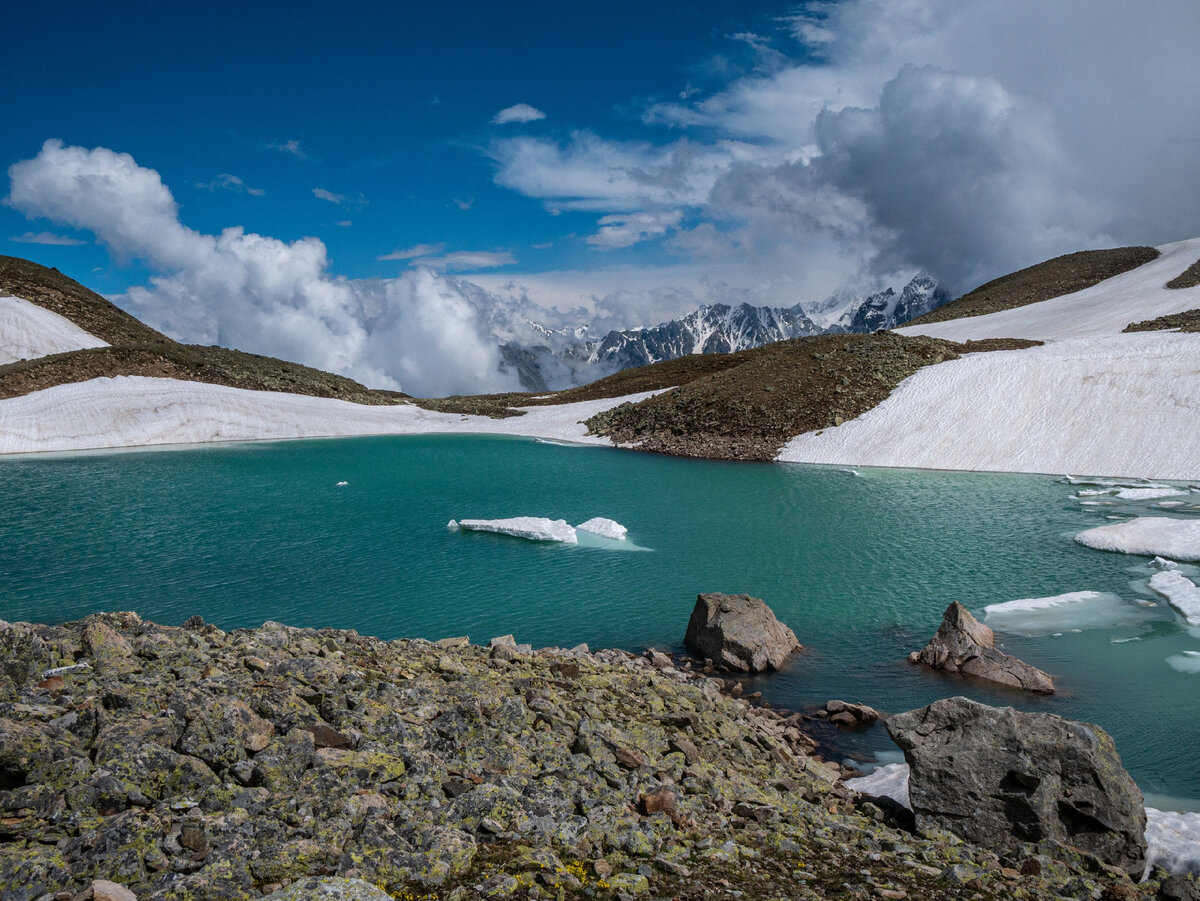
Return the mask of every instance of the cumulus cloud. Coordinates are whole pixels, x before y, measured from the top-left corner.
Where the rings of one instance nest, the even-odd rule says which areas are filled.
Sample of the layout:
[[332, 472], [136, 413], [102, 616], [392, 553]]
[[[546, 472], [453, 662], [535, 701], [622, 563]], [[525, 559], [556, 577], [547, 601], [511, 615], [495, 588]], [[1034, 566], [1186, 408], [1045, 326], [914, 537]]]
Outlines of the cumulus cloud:
[[155, 170], [139, 166], [130, 155], [103, 148], [72, 147], [51, 139], [36, 157], [11, 166], [9, 204], [30, 217], [42, 217], [91, 232], [117, 256], [138, 259], [158, 273], [146, 286], [134, 287], [119, 301], [150, 324], [183, 341], [216, 344], [273, 355], [349, 375], [368, 384], [426, 395], [516, 388], [515, 377], [500, 372], [499, 352], [488, 331], [486, 315], [457, 282], [421, 269], [387, 281], [355, 281], [329, 275], [325, 245], [315, 237], [289, 243], [234, 227], [215, 235], [197, 232], [181, 223], [174, 198]]
[[493, 124], [526, 123], [546, 118], [546, 114], [540, 110], [526, 103], [519, 103], [499, 111], [491, 120]]
[[1163, 0], [1131, 14], [1119, 0], [842, 0], [807, 2], [780, 20], [780, 33], [731, 35], [756, 50], [761, 65], [706, 94], [687, 86], [676, 100], [647, 106], [641, 119], [648, 129], [670, 129], [668, 139], [615, 140], [580, 130], [564, 142], [529, 136], [496, 140], [489, 148], [499, 184], [543, 201], [548, 209], [599, 213], [593, 247], [608, 234], [619, 249], [625, 223], [682, 209], [692, 228], [671, 234], [668, 246], [703, 269], [741, 259], [742, 271], [724, 284], [737, 288], [784, 282], [801, 267], [853, 278], [927, 267], [957, 290], [1056, 254], [1117, 243], [1161, 243], [1200, 234], [1200, 181], [1194, 177], [1195, 148], [1200, 145], [1200, 69], [1194, 61], [1200, 14], [1193, 0]]
[[29, 232], [10, 238], [11, 242], [52, 246], [79, 246], [87, 243], [79, 239], [50, 232], [43, 231], [37, 233]]
[[248, 186], [240, 177], [227, 173], [221, 173], [211, 181], [197, 183], [196, 187], [203, 190], [212, 191], [219, 189], [229, 190], [235, 193], [244, 193], [254, 196], [265, 196], [265, 190]]

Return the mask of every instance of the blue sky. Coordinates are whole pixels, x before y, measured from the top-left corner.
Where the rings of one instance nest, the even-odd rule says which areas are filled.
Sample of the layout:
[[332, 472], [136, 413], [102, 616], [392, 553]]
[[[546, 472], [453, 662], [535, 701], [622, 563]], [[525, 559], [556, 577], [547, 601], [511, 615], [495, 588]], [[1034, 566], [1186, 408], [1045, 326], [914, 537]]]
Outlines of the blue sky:
[[1066, 251], [1123, 244], [1156, 244], [1200, 235], [1200, 182], [1194, 175], [1200, 136], [1200, 6], [1192, 0], [1161, 0], [1137, 8], [1110, 0], [809, 0], [805, 2], [342, 4], [220, 3], [8, 4], [0, 16], [8, 70], [0, 162], [9, 179], [0, 212], [0, 251], [57, 267], [177, 338], [272, 354], [418, 393], [512, 388], [498, 364], [500, 342], [528, 339], [528, 318], [557, 328], [590, 321], [596, 329], [654, 324], [705, 302], [813, 305], [836, 293], [878, 290], [925, 268], [955, 292]]
[[[677, 4], [447, 3], [349, 3], [332, 13], [327, 3], [127, 3], [118, 17], [106, 4], [53, 3], [9, 5], [3, 15], [12, 78], [5, 102], [7, 126], [0, 135], [0, 159], [5, 165], [34, 156], [46, 139], [125, 152], [159, 173], [181, 206], [181, 218], [194, 229], [213, 233], [233, 223], [287, 241], [310, 235], [322, 238], [338, 271], [353, 277], [392, 276], [407, 264], [376, 259], [398, 248], [444, 244], [447, 252], [485, 250], [510, 253], [531, 270], [589, 263], [583, 236], [593, 227], [595, 215], [549, 215], [539, 202], [494, 184], [495, 163], [484, 152], [493, 139], [519, 134], [562, 136], [585, 126], [615, 138], [635, 138], [647, 131], [639, 119], [643, 107], [693, 86], [710, 87], [754, 62], [753, 49], [729, 37], [740, 32], [773, 30], [780, 5], [724, 2]], [[117, 292], [146, 274], [140, 269], [109, 265], [103, 251], [26, 245], [29, 254]], [[521, 102], [545, 112], [544, 121], [491, 125], [496, 114]], [[5, 238], [47, 230], [8, 207], [0, 217]], [[346, 198], [341, 202], [318, 199], [313, 189]], [[90, 235], [50, 228], [54, 232], [90, 241]], [[18, 255], [22, 249], [10, 242], [4, 252]]]

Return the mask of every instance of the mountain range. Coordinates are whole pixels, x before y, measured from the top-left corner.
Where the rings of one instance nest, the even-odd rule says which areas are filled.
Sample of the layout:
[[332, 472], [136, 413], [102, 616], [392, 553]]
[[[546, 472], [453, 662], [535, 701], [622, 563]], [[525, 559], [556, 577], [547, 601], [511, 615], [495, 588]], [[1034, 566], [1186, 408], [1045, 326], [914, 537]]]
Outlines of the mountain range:
[[893, 287], [870, 295], [837, 295], [807, 310], [803, 304], [785, 307], [716, 304], [704, 305], [680, 317], [650, 327], [612, 330], [602, 336], [593, 335], [587, 326], [556, 330], [526, 320], [522, 335], [512, 334], [501, 343], [503, 365], [517, 373], [526, 391], [555, 390], [584, 384], [625, 369], [652, 364], [693, 354], [730, 353], [788, 339], [823, 334], [867, 333], [897, 327], [946, 303], [951, 297], [927, 272], [921, 272], [898, 291]]

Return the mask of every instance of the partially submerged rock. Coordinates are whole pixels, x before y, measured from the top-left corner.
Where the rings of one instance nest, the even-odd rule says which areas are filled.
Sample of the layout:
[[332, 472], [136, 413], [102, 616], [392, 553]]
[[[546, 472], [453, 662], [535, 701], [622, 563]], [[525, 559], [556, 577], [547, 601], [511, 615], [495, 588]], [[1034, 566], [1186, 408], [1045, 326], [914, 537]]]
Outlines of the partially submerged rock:
[[712, 660], [717, 668], [745, 672], [754, 672], [780, 668], [789, 655], [802, 647], [792, 630], [780, 622], [763, 600], [745, 594], [729, 595], [718, 593], [702, 593], [698, 597], [687, 627], [684, 642], [686, 647], [699, 658]]
[[848, 702], [837, 699], [827, 701], [824, 711], [830, 722], [842, 727], [851, 728], [873, 724], [880, 719], [879, 713], [873, 708], [865, 704]]
[[991, 628], [981, 623], [960, 603], [954, 601], [944, 612], [942, 624], [925, 648], [909, 655], [909, 662], [923, 664], [935, 670], [966, 675], [1010, 687], [1041, 693], [1052, 693], [1055, 689], [1053, 678], [1048, 674], [994, 647], [994, 634]]
[[900, 746], [910, 767], [909, 797], [919, 830], [948, 830], [967, 840], [998, 851], [1016, 850], [1022, 843], [1057, 842], [1072, 846], [1139, 877], [1146, 863], [1145, 814], [1142, 794], [1124, 768], [1111, 738], [1100, 727], [1048, 714], [1025, 714], [1010, 708], [993, 708], [960, 696], [888, 718], [886, 725], [893, 740]]

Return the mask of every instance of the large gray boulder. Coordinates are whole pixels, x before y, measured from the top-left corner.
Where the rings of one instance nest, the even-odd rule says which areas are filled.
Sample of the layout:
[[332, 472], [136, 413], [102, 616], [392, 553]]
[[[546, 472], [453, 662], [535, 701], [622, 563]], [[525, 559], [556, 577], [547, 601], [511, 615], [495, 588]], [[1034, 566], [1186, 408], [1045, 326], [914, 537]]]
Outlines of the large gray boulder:
[[909, 654], [909, 662], [923, 664], [935, 670], [965, 675], [1013, 688], [1039, 693], [1053, 693], [1055, 689], [1053, 678], [1043, 671], [995, 648], [993, 629], [979, 622], [961, 603], [954, 602], [945, 610], [940, 628], [923, 650]]
[[1146, 822], [1143, 796], [1123, 766], [1110, 736], [1099, 727], [1049, 714], [1022, 713], [1011, 708], [993, 708], [962, 697], [939, 700], [930, 706], [889, 717], [886, 723], [890, 736], [901, 748], [910, 767], [909, 795], [918, 830], [948, 830], [967, 840], [998, 851], [1009, 851], [1026, 842], [1056, 841], [1074, 847], [1139, 877], [1144, 867], [1147, 847], [1144, 834]]
[[792, 652], [802, 647], [792, 630], [780, 622], [763, 600], [743, 594], [702, 593], [698, 597], [687, 627], [684, 642], [689, 651], [701, 659], [711, 659], [718, 668], [743, 672], [757, 672], [769, 669], [778, 669]]

